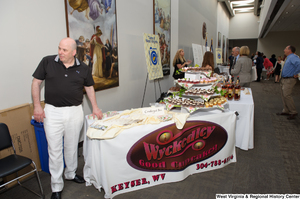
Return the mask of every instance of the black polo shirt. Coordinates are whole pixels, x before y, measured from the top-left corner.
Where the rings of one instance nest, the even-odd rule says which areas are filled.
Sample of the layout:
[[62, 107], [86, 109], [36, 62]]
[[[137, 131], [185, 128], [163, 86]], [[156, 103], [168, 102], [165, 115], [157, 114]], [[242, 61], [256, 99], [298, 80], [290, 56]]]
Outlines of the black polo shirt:
[[56, 107], [72, 106], [76, 106], [82, 104], [83, 98], [83, 90], [84, 86], [90, 86], [94, 85], [94, 83], [91, 71], [87, 65], [75, 58], [75, 62], [73, 66], [66, 68], [60, 60], [58, 55], [54, 55], [52, 56], [47, 56], [42, 59], [33, 75], [34, 78], [41, 80], [45, 80], [45, 102], [52, 105]]

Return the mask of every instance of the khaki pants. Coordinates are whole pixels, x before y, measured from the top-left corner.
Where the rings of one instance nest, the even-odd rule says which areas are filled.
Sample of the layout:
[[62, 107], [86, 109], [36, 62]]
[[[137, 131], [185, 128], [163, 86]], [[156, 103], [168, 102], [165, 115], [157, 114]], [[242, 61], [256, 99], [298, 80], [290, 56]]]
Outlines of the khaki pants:
[[281, 95], [283, 103], [283, 108], [282, 112], [284, 113], [293, 114], [297, 114], [297, 112], [295, 106], [294, 101], [292, 97], [292, 92], [293, 88], [297, 82], [297, 79], [295, 78], [282, 78], [280, 82], [281, 90]]

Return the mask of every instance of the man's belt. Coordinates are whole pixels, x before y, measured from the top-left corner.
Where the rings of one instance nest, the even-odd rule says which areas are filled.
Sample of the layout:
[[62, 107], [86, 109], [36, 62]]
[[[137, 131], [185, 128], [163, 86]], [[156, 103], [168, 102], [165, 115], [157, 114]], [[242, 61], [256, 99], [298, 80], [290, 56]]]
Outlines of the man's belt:
[[281, 77], [284, 79], [295, 78], [293, 77]]

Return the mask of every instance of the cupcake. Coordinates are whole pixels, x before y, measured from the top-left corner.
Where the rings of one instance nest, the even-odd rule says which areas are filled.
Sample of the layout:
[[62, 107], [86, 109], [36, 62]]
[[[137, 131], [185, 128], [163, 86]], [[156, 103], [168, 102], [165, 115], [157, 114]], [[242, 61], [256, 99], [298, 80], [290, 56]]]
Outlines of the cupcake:
[[208, 108], [209, 107], [209, 103], [207, 102], [205, 102], [205, 107]]

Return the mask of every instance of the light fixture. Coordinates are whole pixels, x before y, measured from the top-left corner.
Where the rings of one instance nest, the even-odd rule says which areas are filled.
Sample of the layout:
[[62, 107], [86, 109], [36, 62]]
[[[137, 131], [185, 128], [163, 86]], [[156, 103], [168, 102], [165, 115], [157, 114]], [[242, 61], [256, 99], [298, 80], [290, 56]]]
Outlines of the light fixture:
[[253, 0], [248, 0], [244, 1], [233, 1], [230, 3], [235, 4], [247, 4], [252, 3], [255, 1]]
[[255, 9], [252, 7], [248, 8], [238, 8], [234, 9], [235, 11], [244, 12], [245, 12]]
[[286, 12], [286, 14], [289, 14], [289, 12]]

